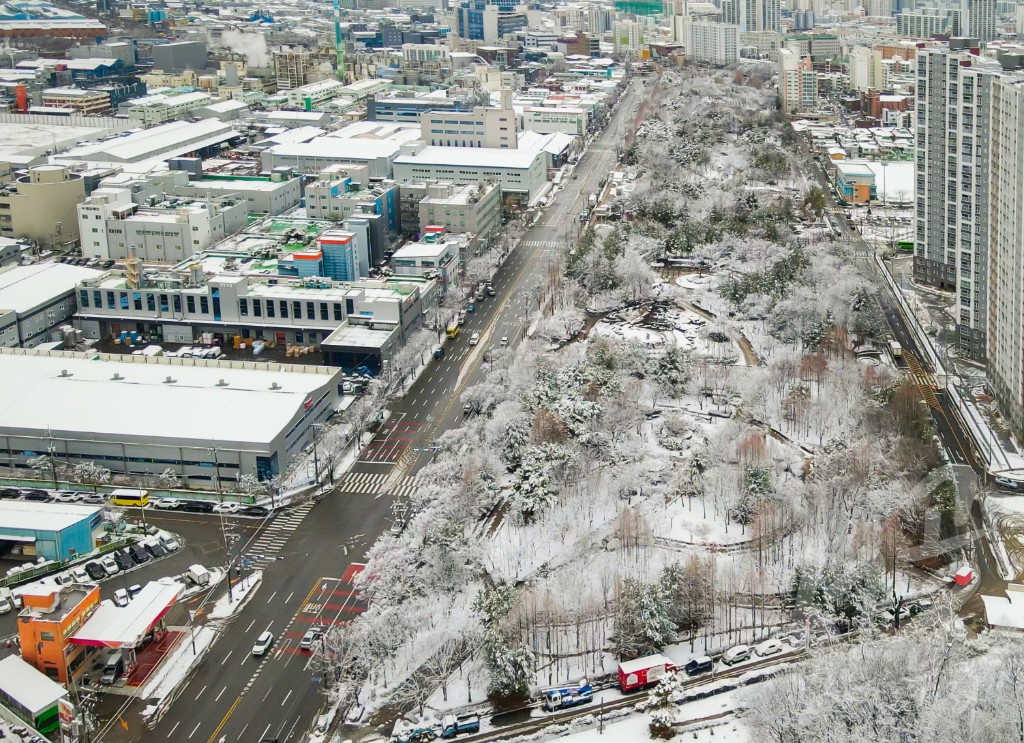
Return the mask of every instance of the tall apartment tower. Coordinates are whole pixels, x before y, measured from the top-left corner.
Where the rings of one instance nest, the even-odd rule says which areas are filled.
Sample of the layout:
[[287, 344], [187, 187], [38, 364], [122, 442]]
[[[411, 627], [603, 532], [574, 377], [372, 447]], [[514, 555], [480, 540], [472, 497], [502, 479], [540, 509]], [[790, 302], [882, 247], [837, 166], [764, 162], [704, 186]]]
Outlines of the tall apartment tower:
[[780, 31], [781, 7], [780, 0], [739, 0], [740, 24], [742, 30], [751, 32], [770, 31]]
[[966, 50], [974, 40], [952, 39], [950, 49], [925, 49], [918, 52], [916, 102], [916, 234], [913, 270], [915, 281], [956, 292], [959, 353], [977, 359], [985, 358], [987, 313], [988, 190], [987, 169], [991, 81], [999, 74], [999, 65], [984, 61]]
[[996, 38], [996, 21], [998, 16], [996, 0], [961, 0], [961, 24], [967, 27], [962, 32], [966, 35], [985, 43]]
[[990, 169], [991, 205], [989, 226], [988, 375], [994, 398], [1002, 413], [1019, 434], [1024, 428], [1024, 295], [1024, 77], [1001, 77], [992, 83], [990, 92], [993, 126], [990, 131]]

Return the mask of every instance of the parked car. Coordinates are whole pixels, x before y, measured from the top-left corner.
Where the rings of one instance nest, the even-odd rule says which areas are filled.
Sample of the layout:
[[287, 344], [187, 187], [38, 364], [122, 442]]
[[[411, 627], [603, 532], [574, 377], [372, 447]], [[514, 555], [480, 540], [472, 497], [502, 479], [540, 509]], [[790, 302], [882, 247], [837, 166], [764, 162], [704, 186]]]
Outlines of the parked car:
[[151, 556], [147, 550], [139, 544], [137, 543], [132, 545], [128, 549], [132, 558], [135, 562], [141, 565], [149, 561]]
[[15, 488], [0, 488], [0, 498], [17, 498], [21, 497], [22, 493], [21, 489]]
[[114, 591], [113, 600], [116, 605], [120, 607], [124, 607], [128, 605], [129, 601], [129, 596], [127, 590], [122, 588]]
[[150, 538], [152, 539], [147, 539], [140, 543], [143, 547], [153, 558], [157, 558], [165, 556], [167, 554], [167, 550], [163, 546], [156, 538]]
[[54, 502], [69, 503], [75, 503], [81, 501], [83, 497], [83, 494], [73, 491], [58, 491], [53, 497]]
[[114, 554], [114, 559], [121, 571], [126, 571], [135, 567], [135, 563], [127, 551], [119, 551]]
[[84, 568], [90, 578], [94, 581], [99, 581], [104, 579], [109, 576], [107, 572], [98, 562], [92, 561], [85, 564]]
[[128, 587], [127, 591], [129, 598], [133, 598], [137, 595], [142, 592], [142, 586], [139, 584], [134, 584]]
[[731, 665], [750, 659], [752, 652], [752, 648], [747, 645], [738, 645], [728, 650], [722, 655], [721, 662], [726, 665]]
[[182, 511], [196, 513], [212, 513], [215, 507], [213, 503], [202, 501], [182, 501], [178, 509]]
[[307, 630], [303, 636], [299, 644], [299, 648], [302, 650], [311, 650], [314, 643], [321, 638], [325, 632], [324, 628], [318, 625], [314, 625]]
[[709, 672], [713, 669], [713, 659], [709, 656], [702, 656], [702, 657], [690, 660], [684, 667], [685, 673], [689, 676], [694, 676]]
[[1013, 490], [1019, 489], [1020, 485], [1019, 483], [1006, 477], [996, 476], [994, 478], [994, 482], [1001, 487]]
[[24, 500], [31, 501], [41, 502], [50, 500], [51, 496], [49, 492], [44, 490], [40, 490], [30, 490], [24, 494]]
[[106, 503], [106, 499], [104, 495], [97, 493], [89, 493], [83, 495], [80, 502], [87, 505], [102, 505]]
[[772, 638], [758, 644], [754, 649], [754, 653], [760, 657], [766, 657], [780, 653], [784, 650], [784, 646], [781, 640], [776, 638]]
[[101, 558], [99, 564], [106, 572], [108, 576], [116, 575], [120, 570], [117, 561], [112, 556], [108, 555]]
[[233, 502], [223, 502], [213, 506], [213, 513], [233, 514], [238, 512], [241, 508], [240, 504]]
[[247, 516], [266, 517], [270, 515], [270, 510], [262, 506], [249, 506], [242, 509], [240, 513]]
[[252, 655], [258, 657], [265, 655], [273, 644], [274, 642], [274, 636], [271, 632], [267, 631], [260, 634], [252, 649]]
[[172, 498], [162, 498], [164, 499], [159, 499], [153, 502], [154, 507], [158, 509], [169, 510], [174, 510], [180, 508], [183, 503], [180, 499]]
[[176, 539], [168, 535], [161, 534], [158, 538], [162, 546], [169, 552], [173, 552], [178, 550], [180, 546]]
[[80, 567], [71, 568], [70, 574], [74, 581], [80, 583], [86, 583], [90, 582], [90, 575], [84, 568]]

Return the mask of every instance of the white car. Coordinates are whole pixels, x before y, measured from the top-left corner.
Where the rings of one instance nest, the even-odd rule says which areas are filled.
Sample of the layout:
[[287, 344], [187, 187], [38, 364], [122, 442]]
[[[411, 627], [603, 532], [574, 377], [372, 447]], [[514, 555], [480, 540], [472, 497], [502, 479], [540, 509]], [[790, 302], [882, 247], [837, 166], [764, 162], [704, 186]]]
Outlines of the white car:
[[215, 513], [234, 514], [240, 510], [240, 505], [235, 502], [223, 502], [214, 506], [213, 510]]
[[178, 550], [180, 546], [176, 539], [172, 537], [161, 535], [160, 542], [168, 552], [173, 552]]
[[63, 491], [56, 493], [53, 497], [54, 502], [68, 503], [75, 503], [81, 501], [84, 495], [73, 491]]
[[507, 347], [508, 343], [508, 338], [507, 336], [503, 336], [500, 341], [501, 346], [503, 347]]
[[751, 647], [747, 645], [738, 645], [728, 650], [722, 655], [721, 662], [726, 665], [732, 665], [747, 660], [751, 657], [752, 651]]
[[478, 345], [480, 338], [480, 333], [474, 332], [471, 337], [469, 343], [472, 347]]
[[120, 607], [124, 607], [128, 605], [129, 601], [128, 591], [122, 588], [115, 591], [113, 596], [113, 600], [116, 605]]
[[994, 482], [999, 486], [1013, 490], [1017, 490], [1021, 485], [1017, 482], [1009, 478], [998, 476], [994, 477]]
[[784, 646], [781, 640], [773, 638], [762, 642], [754, 648], [754, 653], [760, 657], [765, 657], [777, 654], [783, 652]]
[[104, 569], [109, 576], [113, 576], [119, 572], [119, 568], [114, 558], [108, 555], [102, 558], [99, 562], [100, 566]]
[[70, 574], [74, 581], [78, 583], [90, 583], [91, 581], [86, 571], [80, 567], [71, 569]]
[[274, 642], [274, 635], [268, 631], [264, 631], [258, 638], [252, 649], [252, 655], [256, 657], [260, 657], [266, 654]]
[[179, 499], [173, 498], [162, 498], [164, 499], [159, 499], [153, 502], [154, 507], [158, 509], [174, 510], [180, 507], [183, 502]]

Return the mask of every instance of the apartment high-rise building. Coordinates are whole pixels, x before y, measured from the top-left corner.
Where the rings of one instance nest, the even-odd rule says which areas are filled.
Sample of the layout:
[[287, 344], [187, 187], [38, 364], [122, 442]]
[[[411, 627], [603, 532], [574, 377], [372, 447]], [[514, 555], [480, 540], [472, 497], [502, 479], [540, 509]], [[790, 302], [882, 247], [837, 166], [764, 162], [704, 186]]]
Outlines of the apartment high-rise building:
[[1024, 77], [1003, 77], [993, 80], [990, 89], [992, 120], [998, 124], [991, 127], [989, 144], [990, 156], [990, 200], [987, 352], [988, 376], [995, 400], [1004, 416], [1019, 433], [1024, 429], [1024, 291], [1024, 163]]
[[817, 76], [809, 57], [801, 59], [798, 55], [789, 49], [783, 48], [778, 50], [779, 58], [779, 88], [783, 111], [787, 113], [808, 112], [815, 110], [818, 96]]
[[780, 0], [739, 0], [740, 24], [743, 31], [780, 31], [781, 7]]
[[928, 39], [938, 35], [959, 36], [963, 34], [962, 13], [960, 9], [935, 8], [924, 8], [917, 10], [905, 10], [896, 17], [898, 35], [911, 38]]
[[687, 59], [702, 63], [726, 66], [739, 64], [739, 26], [728, 24], [697, 21], [687, 16], [677, 16], [674, 20], [675, 40], [684, 45]]
[[961, 21], [963, 26], [962, 33], [983, 43], [990, 41], [996, 37], [996, 22], [998, 15], [996, 0], [961, 0]]
[[916, 282], [956, 291], [958, 306], [956, 314], [960, 353], [981, 360], [985, 355], [989, 195], [987, 175], [990, 120], [990, 86], [1000, 67], [973, 55], [965, 48], [975, 42], [956, 38], [951, 43], [952, 48], [921, 49], [918, 56], [916, 111], [916, 234], [913, 270]]

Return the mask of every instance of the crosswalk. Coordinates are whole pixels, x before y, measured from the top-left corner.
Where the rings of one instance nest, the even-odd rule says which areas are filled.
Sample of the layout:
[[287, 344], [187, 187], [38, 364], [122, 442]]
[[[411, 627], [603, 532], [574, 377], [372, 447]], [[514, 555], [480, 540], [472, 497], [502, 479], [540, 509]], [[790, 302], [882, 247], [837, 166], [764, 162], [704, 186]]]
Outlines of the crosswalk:
[[390, 474], [382, 473], [348, 472], [337, 486], [338, 491], [344, 493], [373, 494], [386, 493], [399, 498], [412, 496], [416, 486], [416, 476], [404, 476], [399, 478], [396, 484], [389, 488], [385, 485]]
[[554, 249], [558, 249], [564, 247], [563, 243], [557, 241], [527, 240], [522, 243], [525, 247], [531, 248]]
[[296, 530], [314, 505], [313, 501], [308, 501], [292, 509], [283, 513], [272, 522], [249, 547], [247, 555], [254, 565], [259, 566], [275, 561], [277, 555], [285, 545], [291, 533]]

